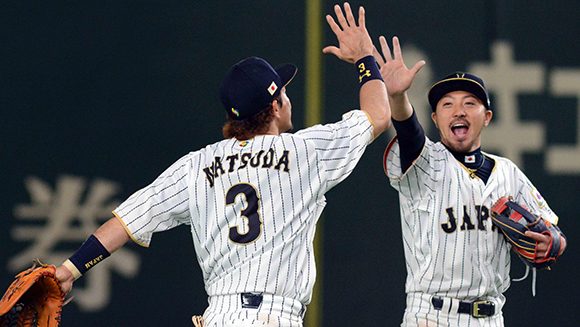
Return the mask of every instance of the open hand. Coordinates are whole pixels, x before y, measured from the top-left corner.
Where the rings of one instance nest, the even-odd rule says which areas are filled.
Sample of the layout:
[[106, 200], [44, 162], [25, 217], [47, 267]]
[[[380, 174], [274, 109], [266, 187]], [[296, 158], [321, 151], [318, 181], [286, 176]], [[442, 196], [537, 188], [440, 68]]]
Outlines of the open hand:
[[384, 36], [380, 36], [379, 39], [381, 47], [382, 56], [375, 47], [373, 53], [373, 54], [381, 70], [381, 74], [384, 80], [389, 96], [393, 96], [402, 95], [405, 91], [409, 89], [416, 75], [422, 68], [425, 64], [424, 60], [419, 61], [409, 70], [405, 64], [398, 37], [394, 36], [392, 41], [393, 45], [393, 55]]
[[354, 17], [349, 4], [344, 2], [344, 15], [340, 5], [335, 5], [334, 8], [338, 24], [331, 15], [327, 15], [326, 19], [330, 27], [337, 37], [339, 43], [338, 47], [334, 46], [328, 46], [322, 49], [324, 54], [333, 54], [342, 60], [350, 63], [354, 63], [365, 56], [372, 55], [374, 47], [365, 25], [365, 12], [363, 6], [359, 7], [358, 16], [358, 26]]

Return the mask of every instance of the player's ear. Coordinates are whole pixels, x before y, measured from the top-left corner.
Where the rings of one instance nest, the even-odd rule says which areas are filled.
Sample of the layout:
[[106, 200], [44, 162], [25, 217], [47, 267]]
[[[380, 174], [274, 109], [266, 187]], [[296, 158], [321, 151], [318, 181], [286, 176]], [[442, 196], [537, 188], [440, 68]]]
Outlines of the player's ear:
[[433, 121], [436, 127], [438, 128], [436, 118], [436, 112], [432, 112], [431, 117], [431, 118]]
[[271, 110], [274, 117], [280, 117], [280, 109], [282, 109], [282, 107], [280, 104], [278, 99], [274, 99], [270, 104], [271, 108], [269, 109]]
[[271, 109], [274, 115], [277, 116], [279, 115], [281, 108], [282, 107], [280, 103], [279, 104], [279, 99], [273, 99], [271, 103]]
[[493, 112], [490, 110], [486, 110], [485, 115], [484, 126], [488, 126], [493, 116]]
[[282, 108], [282, 102], [281, 97], [276, 97], [278, 98], [273, 99], [271, 103], [272, 109], [275, 114], [278, 114], [279, 112]]

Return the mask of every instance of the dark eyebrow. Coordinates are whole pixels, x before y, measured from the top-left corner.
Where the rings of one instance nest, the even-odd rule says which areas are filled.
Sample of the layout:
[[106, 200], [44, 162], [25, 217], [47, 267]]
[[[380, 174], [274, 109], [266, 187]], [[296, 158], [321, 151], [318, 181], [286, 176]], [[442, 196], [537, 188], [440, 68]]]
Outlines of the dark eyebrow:
[[463, 98], [463, 100], [469, 99], [470, 98], [482, 103], [482, 102], [479, 98], [472, 94], [467, 94], [469, 95], [465, 95]]

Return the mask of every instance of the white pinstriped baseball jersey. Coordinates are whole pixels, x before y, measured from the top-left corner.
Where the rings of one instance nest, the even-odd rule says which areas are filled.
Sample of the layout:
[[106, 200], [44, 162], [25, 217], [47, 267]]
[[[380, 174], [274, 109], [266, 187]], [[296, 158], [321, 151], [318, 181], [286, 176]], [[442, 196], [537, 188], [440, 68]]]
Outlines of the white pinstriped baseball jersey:
[[361, 157], [366, 147], [372, 140], [372, 126], [366, 114], [358, 109], [343, 114], [343, 119], [337, 123], [315, 126], [298, 131], [294, 134], [262, 135], [247, 141], [228, 139], [216, 143], [182, 157], [158, 177], [153, 183], [137, 192], [115, 209], [114, 214], [121, 219], [133, 239], [141, 245], [148, 246], [153, 233], [167, 230], [182, 224], [190, 224], [197, 258], [202, 270], [206, 289], [209, 296], [250, 292], [263, 292], [295, 299], [304, 304], [309, 304], [316, 274], [314, 261], [313, 244], [316, 223], [326, 203], [324, 194], [350, 174]]
[[[385, 170], [391, 184], [399, 193], [402, 232], [407, 271], [406, 290], [408, 294], [416, 292], [459, 299], [471, 300], [487, 297], [503, 299], [502, 293], [509, 288], [510, 248], [499, 231], [491, 226], [490, 207], [502, 196], [509, 195], [535, 213], [557, 224], [557, 217], [527, 177], [508, 159], [484, 153], [496, 162], [487, 184], [477, 177], [471, 178], [469, 172], [440, 142], [434, 143], [426, 137], [426, 143], [419, 156], [406, 172], [402, 175], [399, 154], [399, 143], [394, 139], [385, 151]], [[420, 310], [408, 307], [407, 310]]]

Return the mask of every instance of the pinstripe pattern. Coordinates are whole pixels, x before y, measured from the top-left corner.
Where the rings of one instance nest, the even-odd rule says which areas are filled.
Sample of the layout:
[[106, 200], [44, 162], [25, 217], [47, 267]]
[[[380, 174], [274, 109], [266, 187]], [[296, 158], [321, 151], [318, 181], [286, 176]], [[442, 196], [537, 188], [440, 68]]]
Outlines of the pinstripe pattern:
[[[488, 154], [484, 154], [495, 161], [495, 166], [486, 185], [478, 178], [471, 178], [466, 170], [441, 143], [434, 143], [427, 138], [421, 154], [403, 175], [401, 171], [398, 143], [395, 138], [385, 152], [385, 171], [392, 185], [399, 193], [404, 251], [408, 273], [405, 287], [407, 294], [434, 295], [470, 301], [483, 298], [504, 299], [502, 294], [509, 287], [510, 249], [503, 237], [492, 225], [489, 210], [499, 197], [509, 195], [535, 212], [554, 222], [558, 219], [526, 176], [508, 159]], [[433, 318], [432, 308], [429, 302], [419, 301], [414, 297], [408, 297], [405, 321], [409, 322], [411, 316], [419, 319]], [[463, 314], [459, 318], [446, 316], [439, 323], [445, 326], [459, 325], [468, 326], [467, 322], [456, 325], [456, 319], [466, 319]]]
[[259, 308], [255, 309], [242, 308], [239, 294], [233, 295], [222, 295], [211, 297], [209, 301], [209, 305], [204, 315], [205, 327], [229, 327], [258, 326], [281, 327], [302, 327], [302, 318], [305, 312], [304, 306], [298, 301], [283, 297], [265, 294], [263, 301]]
[[[317, 220], [326, 204], [324, 194], [347, 177], [355, 167], [372, 138], [372, 126], [366, 115], [357, 109], [345, 114], [340, 122], [324, 125], [318, 125], [290, 134], [258, 136], [246, 142], [240, 142], [233, 139], [224, 140], [182, 157], [148, 186], [138, 191], [116, 209], [115, 214], [122, 219], [135, 240], [147, 247], [153, 234], [183, 224], [190, 224], [197, 258], [202, 271], [209, 297], [246, 292], [261, 292], [281, 296], [281, 306], [290, 306], [289, 311], [297, 310], [296, 303], [309, 304], [316, 275], [312, 243]], [[249, 241], [239, 242], [232, 239], [230, 227], [239, 235], [249, 235], [251, 227], [249, 216], [260, 230]], [[243, 189], [257, 196], [250, 199], [245, 195], [236, 194], [232, 204], [226, 205], [226, 195], [233, 189], [240, 193], [242, 183]], [[226, 313], [232, 310], [232, 302], [215, 303], [213, 310]], [[246, 216], [241, 213], [251, 207], [257, 210], [253, 215]]]

